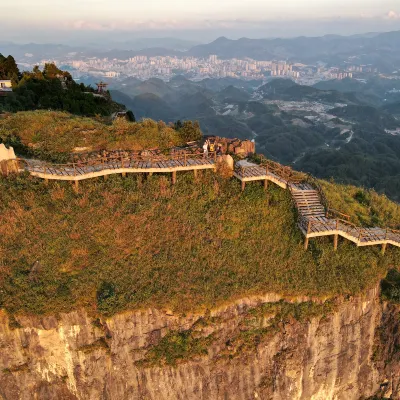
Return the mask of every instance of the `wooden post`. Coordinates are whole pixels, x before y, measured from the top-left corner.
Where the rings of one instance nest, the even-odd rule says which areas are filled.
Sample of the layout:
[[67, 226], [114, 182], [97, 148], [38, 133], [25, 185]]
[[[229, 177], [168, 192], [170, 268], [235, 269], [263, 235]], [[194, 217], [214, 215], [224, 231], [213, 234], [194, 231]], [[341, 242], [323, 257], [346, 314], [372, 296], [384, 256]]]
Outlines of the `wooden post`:
[[334, 250], [336, 251], [338, 247], [338, 234], [335, 234], [334, 237]]
[[307, 226], [307, 234], [308, 236], [311, 230], [311, 222], [309, 219]]
[[150, 178], [153, 174], [153, 172], [150, 172], [148, 174]]
[[175, 185], [176, 183], [176, 171], [172, 171], [172, 184]]
[[241, 186], [241, 190], [244, 191], [245, 190], [246, 182], [244, 181], [242, 181]]
[[123, 178], [126, 178], [126, 172], [122, 172], [122, 174], [121, 174]]
[[[47, 185], [48, 185], [49, 180], [45, 177], [44, 181], [46, 186]], [[44, 166], [44, 177], [46, 174], [46, 166]]]
[[382, 245], [381, 254], [384, 255], [386, 251], [387, 245], [387, 243], [383, 243]]
[[197, 180], [197, 175], [198, 177], [197, 170], [198, 169], [194, 169], [193, 171], [194, 175], [194, 179]]
[[268, 188], [268, 179], [265, 179], [264, 182], [264, 189], [267, 190]]
[[103, 177], [105, 182], [108, 178], [108, 175], [104, 175]]
[[79, 182], [80, 181], [76, 180], [74, 182], [74, 188], [77, 193], [79, 190]]
[[[334, 236], [334, 250], [336, 251], [338, 247], [338, 236], [337, 232]], [[336, 219], [336, 232], [338, 231], [339, 225], [339, 221], [340, 220]]]
[[311, 230], [311, 221], [308, 221], [307, 229], [304, 245], [304, 249], [307, 250], [309, 245], [309, 238], [308, 236]]

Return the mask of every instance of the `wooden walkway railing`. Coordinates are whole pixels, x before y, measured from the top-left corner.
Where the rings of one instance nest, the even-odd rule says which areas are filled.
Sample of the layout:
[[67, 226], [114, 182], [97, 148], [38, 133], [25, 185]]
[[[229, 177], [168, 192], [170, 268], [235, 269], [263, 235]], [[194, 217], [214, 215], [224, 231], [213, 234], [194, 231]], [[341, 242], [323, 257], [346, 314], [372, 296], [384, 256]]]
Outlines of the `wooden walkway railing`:
[[400, 231], [389, 228], [367, 228], [359, 227], [350, 222], [350, 216], [332, 208], [318, 180], [311, 175], [306, 175], [295, 172], [289, 167], [283, 166], [278, 163], [262, 158], [261, 163], [257, 165], [236, 165], [234, 174], [242, 183], [242, 190], [244, 190], [246, 182], [259, 180], [264, 181], [264, 186], [267, 187], [267, 182], [272, 181], [282, 188], [289, 188], [295, 205], [298, 211], [298, 225], [305, 237], [305, 248], [308, 248], [310, 238], [325, 236], [334, 236], [334, 249], [337, 249], [339, 236], [346, 238], [359, 246], [382, 245], [382, 252], [384, 253], [388, 244], [400, 247]]
[[215, 169], [217, 156], [215, 152], [211, 153], [206, 157], [202, 154], [189, 154], [185, 152], [181, 152], [168, 155], [158, 154], [160, 155], [149, 154], [145, 151], [144, 154], [130, 154], [126, 156], [121, 155], [119, 156], [91, 158], [83, 161], [79, 160], [75, 162], [63, 164], [54, 164], [36, 160], [18, 159], [20, 169], [29, 171], [32, 175], [46, 180], [67, 180], [74, 181], [77, 187], [80, 180], [121, 173], [124, 177], [128, 173], [144, 173], [165, 172], [172, 173], [172, 180], [175, 184], [177, 171], [194, 171], [195, 176], [198, 170], [211, 169]]
[[[340, 236], [345, 238], [360, 246], [382, 245], [382, 253], [385, 253], [388, 244], [400, 247], [400, 231], [389, 228], [382, 228], [376, 227], [370, 228], [360, 227], [350, 222], [350, 216], [329, 207], [329, 203], [319, 183], [315, 178], [308, 176], [306, 180], [306, 185], [300, 185], [297, 183], [288, 183], [295, 204], [299, 214], [299, 218], [298, 225], [305, 237], [305, 248], [308, 248], [310, 238], [333, 235], [334, 239], [334, 249], [336, 250], [338, 246], [338, 237]], [[324, 210], [323, 215], [320, 210]]]
[[[242, 191], [248, 181], [264, 181], [264, 187], [270, 181], [285, 189], [289, 188], [295, 205], [298, 211], [298, 225], [305, 237], [305, 248], [308, 248], [310, 238], [330, 235], [334, 236], [334, 249], [338, 248], [338, 237], [341, 236], [357, 244], [357, 246], [382, 245], [383, 254], [388, 243], [400, 247], [400, 231], [389, 228], [365, 228], [356, 226], [350, 222], [350, 216], [331, 208], [322, 188], [317, 179], [310, 175], [306, 175], [293, 171], [290, 167], [262, 158], [260, 164], [236, 165], [234, 171], [234, 176], [242, 181]], [[98, 154], [94, 157], [66, 164], [51, 164], [35, 160], [17, 159], [21, 169], [25, 169], [35, 176], [48, 180], [67, 180], [74, 181], [77, 189], [80, 180], [120, 173], [122, 174], [144, 172], [151, 174], [155, 172], [172, 172], [172, 183], [176, 183], [176, 172], [193, 170], [195, 177], [198, 170], [216, 168], [217, 153], [210, 153], [207, 158], [202, 154], [193, 154], [185, 152], [176, 152], [168, 155], [145, 152], [138, 154], [131, 152], [114, 152], [111, 156], [103, 157]]]

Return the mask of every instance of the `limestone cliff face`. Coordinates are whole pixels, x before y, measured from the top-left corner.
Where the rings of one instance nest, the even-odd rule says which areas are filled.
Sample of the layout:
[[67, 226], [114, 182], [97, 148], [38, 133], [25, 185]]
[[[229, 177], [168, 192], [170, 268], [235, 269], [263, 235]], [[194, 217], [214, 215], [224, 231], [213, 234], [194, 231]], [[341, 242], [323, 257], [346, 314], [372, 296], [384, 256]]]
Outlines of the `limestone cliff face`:
[[125, 313], [100, 321], [89, 317], [83, 310], [55, 317], [19, 317], [11, 322], [4, 311], [0, 316], [0, 399], [43, 399], [47, 400], [74, 399], [94, 400], [105, 399], [259, 399], [288, 400], [305, 399], [322, 400], [335, 399], [352, 400], [370, 396], [381, 390], [394, 399], [400, 399], [399, 383], [400, 365], [397, 354], [399, 347], [399, 313], [398, 308], [380, 303], [377, 290], [372, 290], [362, 298], [343, 300], [335, 312], [324, 318], [316, 317], [301, 323], [293, 319], [281, 323], [273, 334], [261, 339], [257, 346], [239, 353], [232, 357], [226, 356], [226, 349], [232, 346], [230, 339], [239, 332], [249, 310], [261, 303], [278, 301], [280, 297], [272, 295], [261, 298], [244, 299], [228, 306], [214, 310], [207, 315], [214, 321], [196, 328], [200, 335], [214, 337], [207, 354], [179, 362], [176, 366], [142, 366], [135, 362], [143, 359], [147, 351], [171, 330], [193, 329], [201, 315], [178, 316], [168, 312], [152, 309]]

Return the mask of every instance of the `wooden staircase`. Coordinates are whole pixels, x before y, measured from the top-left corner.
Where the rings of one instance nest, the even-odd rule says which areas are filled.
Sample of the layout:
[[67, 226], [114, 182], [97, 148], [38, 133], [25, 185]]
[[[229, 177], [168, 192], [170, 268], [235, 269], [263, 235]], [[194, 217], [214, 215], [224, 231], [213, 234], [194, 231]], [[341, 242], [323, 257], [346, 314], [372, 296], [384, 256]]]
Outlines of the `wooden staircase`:
[[321, 202], [318, 191], [313, 188], [310, 184], [306, 183], [302, 183], [300, 184], [290, 184], [289, 187], [291, 191], [294, 202], [300, 214], [305, 217], [324, 217], [326, 213], [325, 209]]

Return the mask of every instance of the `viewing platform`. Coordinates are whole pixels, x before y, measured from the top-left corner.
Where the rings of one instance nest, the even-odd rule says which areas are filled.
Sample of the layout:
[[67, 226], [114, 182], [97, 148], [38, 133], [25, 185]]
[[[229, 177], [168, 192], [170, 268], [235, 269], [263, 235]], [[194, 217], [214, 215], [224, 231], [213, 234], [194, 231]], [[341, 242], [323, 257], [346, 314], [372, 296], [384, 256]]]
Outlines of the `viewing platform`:
[[[285, 178], [272, 171], [268, 165], [264, 166], [258, 165], [244, 160], [236, 163], [234, 172], [234, 176], [241, 181], [242, 185], [242, 190], [244, 190], [247, 182], [258, 181], [264, 182], [264, 187], [267, 188], [268, 184], [268, 180], [276, 184], [283, 189], [287, 189], [287, 182]], [[275, 169], [272, 170], [275, 171]]]
[[215, 170], [216, 166], [216, 157], [215, 152], [206, 157], [202, 154], [192, 154], [190, 156], [186, 153], [168, 156], [162, 155], [136, 155], [128, 157], [112, 157], [95, 159], [65, 164], [52, 164], [36, 160], [18, 159], [19, 164], [21, 169], [26, 170], [33, 176], [47, 180], [56, 180], [73, 181], [78, 188], [78, 181], [100, 177], [106, 177], [109, 175], [120, 174], [124, 176], [129, 173], [172, 173], [172, 183], [175, 184], [176, 180], [176, 173], [180, 171], [193, 171], [196, 177], [197, 171], [210, 169]]
[[[350, 222], [350, 216], [331, 209], [319, 183], [315, 178], [296, 173], [290, 168], [269, 160], [261, 158], [260, 165], [244, 160], [240, 161], [230, 167], [234, 169], [233, 176], [241, 181], [241, 189], [245, 190], [246, 182], [261, 181], [266, 189], [269, 181], [284, 189], [289, 189], [298, 214], [298, 226], [305, 238], [304, 246], [307, 250], [311, 238], [327, 236], [333, 236], [334, 249], [338, 249], [338, 240], [340, 236], [354, 243], [359, 247], [381, 245], [384, 254], [388, 244], [400, 247], [400, 231], [391, 228], [371, 227], [366, 228], [357, 226]], [[37, 160], [16, 159], [10, 149], [1, 148], [6, 160], [10, 161], [17, 171], [26, 170], [33, 176], [49, 181], [49, 180], [72, 181], [78, 190], [79, 181], [116, 174], [124, 176], [129, 173], [172, 173], [172, 183], [176, 184], [176, 174], [180, 171], [193, 171], [196, 178], [198, 170], [216, 170], [218, 160], [222, 161], [224, 156], [219, 159], [215, 153], [210, 153], [206, 156], [198, 151], [193, 153], [171, 149], [171, 154], [167, 155], [152, 151], [144, 151], [140, 153], [129, 151], [120, 151], [108, 152], [105, 156], [100, 153], [88, 154], [67, 164], [53, 164]]]

